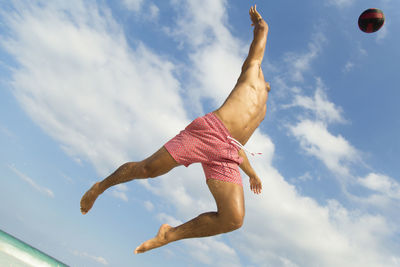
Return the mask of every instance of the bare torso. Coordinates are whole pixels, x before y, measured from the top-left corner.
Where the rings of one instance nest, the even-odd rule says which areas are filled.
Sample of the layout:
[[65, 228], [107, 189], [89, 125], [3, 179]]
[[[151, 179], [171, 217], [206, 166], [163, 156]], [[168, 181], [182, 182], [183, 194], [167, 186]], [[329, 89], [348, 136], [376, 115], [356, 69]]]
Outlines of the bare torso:
[[268, 97], [268, 93], [270, 89], [269, 83], [265, 82], [261, 67], [259, 67], [259, 76], [250, 80], [240, 81], [240, 79], [222, 106], [213, 112], [221, 120], [233, 137], [238, 140], [241, 144], [245, 145], [251, 136], [263, 120], [266, 113], [266, 104]]

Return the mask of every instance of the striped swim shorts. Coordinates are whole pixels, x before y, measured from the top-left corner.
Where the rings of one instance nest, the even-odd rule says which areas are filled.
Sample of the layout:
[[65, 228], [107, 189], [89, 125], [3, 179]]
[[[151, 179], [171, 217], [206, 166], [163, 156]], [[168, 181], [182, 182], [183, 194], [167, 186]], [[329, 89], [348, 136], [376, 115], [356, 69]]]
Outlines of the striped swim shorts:
[[238, 154], [239, 148], [231, 142], [232, 137], [222, 122], [218, 119], [214, 113], [208, 113], [207, 115], [197, 118], [192, 122], [182, 131], [164, 145], [167, 150], [176, 161], [186, 167], [193, 163], [201, 163], [207, 180], [214, 179], [238, 184], [242, 186], [242, 179], [240, 174], [239, 167], [243, 160]]

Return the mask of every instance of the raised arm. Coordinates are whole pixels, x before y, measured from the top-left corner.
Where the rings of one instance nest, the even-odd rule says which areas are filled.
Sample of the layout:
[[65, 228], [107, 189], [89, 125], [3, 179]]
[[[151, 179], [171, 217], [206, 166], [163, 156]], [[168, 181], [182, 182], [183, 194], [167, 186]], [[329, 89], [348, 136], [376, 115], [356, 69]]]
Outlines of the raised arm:
[[263, 20], [261, 16], [256, 9], [256, 5], [253, 7], [251, 7], [249, 12], [251, 21], [252, 21], [252, 26], [254, 26], [254, 37], [252, 42], [250, 48], [248, 56], [243, 65], [242, 71], [246, 69], [250, 65], [253, 63], [259, 64], [260, 65], [262, 60], [263, 60], [266, 43], [267, 40], [268, 30], [269, 29], [267, 23]]

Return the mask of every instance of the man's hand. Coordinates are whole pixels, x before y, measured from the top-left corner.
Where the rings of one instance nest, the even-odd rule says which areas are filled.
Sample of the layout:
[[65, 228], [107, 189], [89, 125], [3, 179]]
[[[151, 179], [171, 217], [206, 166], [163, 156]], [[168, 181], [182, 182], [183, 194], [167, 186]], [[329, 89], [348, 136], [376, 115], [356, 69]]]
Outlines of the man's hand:
[[259, 176], [252, 176], [249, 178], [250, 184], [250, 189], [256, 194], [260, 194], [262, 189], [262, 185], [261, 180], [257, 177]]
[[249, 12], [251, 21], [253, 22], [251, 26], [253, 26], [257, 24], [261, 19], [262, 21], [262, 16], [260, 15], [256, 9], [256, 5], [255, 5], [251, 7]]

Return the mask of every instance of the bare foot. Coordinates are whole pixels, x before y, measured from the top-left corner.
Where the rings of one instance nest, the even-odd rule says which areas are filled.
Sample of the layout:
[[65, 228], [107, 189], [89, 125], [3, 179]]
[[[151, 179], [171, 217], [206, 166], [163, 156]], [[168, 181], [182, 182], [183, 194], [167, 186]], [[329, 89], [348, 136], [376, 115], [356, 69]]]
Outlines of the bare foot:
[[160, 228], [157, 235], [153, 238], [143, 243], [135, 249], [134, 253], [136, 254], [143, 253], [149, 250], [163, 246], [169, 243], [169, 242], [166, 237], [166, 233], [173, 228], [167, 224], [163, 224]]
[[92, 207], [94, 203], [97, 198], [101, 193], [100, 189], [99, 188], [99, 182], [98, 182], [94, 184], [83, 196], [80, 203], [81, 208], [81, 212], [82, 214], [86, 214]]

